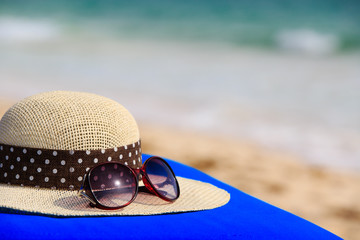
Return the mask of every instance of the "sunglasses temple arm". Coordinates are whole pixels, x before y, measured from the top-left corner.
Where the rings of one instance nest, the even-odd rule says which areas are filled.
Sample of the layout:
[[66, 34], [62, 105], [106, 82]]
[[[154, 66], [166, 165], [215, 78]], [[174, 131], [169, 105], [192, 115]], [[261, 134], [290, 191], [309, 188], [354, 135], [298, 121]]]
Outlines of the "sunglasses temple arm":
[[91, 197], [86, 194], [86, 190], [83, 188], [85, 188], [86, 178], [86, 174], [85, 174], [83, 182], [79, 191], [78, 192], [78, 196], [81, 198], [85, 198], [89, 200], [93, 205], [96, 205], [96, 203]]
[[87, 195], [84, 189], [80, 189], [78, 193], [78, 196], [81, 198], [85, 198], [89, 200], [92, 204], [96, 205], [96, 203], [92, 198]]

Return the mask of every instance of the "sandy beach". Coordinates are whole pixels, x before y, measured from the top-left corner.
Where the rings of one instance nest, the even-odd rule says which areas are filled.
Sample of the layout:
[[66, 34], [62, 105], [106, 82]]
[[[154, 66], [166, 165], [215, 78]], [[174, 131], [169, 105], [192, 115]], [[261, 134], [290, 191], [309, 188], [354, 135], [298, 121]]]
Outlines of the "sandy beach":
[[[206, 135], [194, 132], [185, 131], [180, 129], [176, 130], [159, 126], [151, 126], [139, 122], [143, 146], [143, 152], [166, 157], [184, 163], [200, 170], [247, 193], [271, 204], [295, 214], [312, 222], [346, 239], [360, 239], [358, 228], [360, 224], [360, 189], [359, 185], [360, 176], [354, 173], [343, 172], [306, 165], [296, 156], [262, 147], [258, 144], [225, 137]], [[0, 99], [0, 115], [1, 117], [12, 104], [12, 101]]]
[[157, 127], [141, 126], [144, 152], [165, 156], [194, 167], [255, 197], [295, 214], [312, 222], [346, 239], [359, 239], [360, 235], [358, 228], [360, 221], [360, 189], [359, 185], [360, 179], [359, 175], [315, 167], [307, 166], [296, 156], [281, 152], [277, 152], [261, 147], [257, 144], [221, 137], [199, 135], [195, 133], [179, 131]]

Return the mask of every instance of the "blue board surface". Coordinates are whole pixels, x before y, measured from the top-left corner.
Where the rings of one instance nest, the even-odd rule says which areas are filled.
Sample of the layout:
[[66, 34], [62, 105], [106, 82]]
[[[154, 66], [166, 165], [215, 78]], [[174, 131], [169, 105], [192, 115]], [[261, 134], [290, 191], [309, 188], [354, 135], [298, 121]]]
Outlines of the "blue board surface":
[[[219, 208], [203, 211], [173, 214], [146, 216], [87, 217], [58, 218], [34, 215], [27, 215], [4, 213], [0, 213], [0, 239], [104, 239], [112, 240], [121, 239], [248, 239], [341, 239], [335, 235], [320, 227], [290, 213], [266, 203], [217, 180], [193, 168], [171, 160], [167, 160], [177, 175], [210, 183], [227, 191], [232, 195], [228, 204]], [[142, 159], [146, 160], [150, 156], [144, 154]]]

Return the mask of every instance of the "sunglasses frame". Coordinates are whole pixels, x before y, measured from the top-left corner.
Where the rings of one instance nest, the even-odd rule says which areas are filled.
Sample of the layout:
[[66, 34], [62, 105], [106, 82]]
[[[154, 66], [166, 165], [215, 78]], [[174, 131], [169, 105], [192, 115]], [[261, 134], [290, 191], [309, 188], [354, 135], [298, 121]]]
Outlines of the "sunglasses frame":
[[[160, 157], [156, 156], [152, 156], [145, 161], [143, 165], [140, 169], [134, 169], [124, 164], [115, 161], [103, 163], [97, 165], [93, 167], [85, 174], [84, 178], [83, 183], [78, 193], [79, 197], [87, 198], [90, 202], [90, 206], [108, 210], [114, 210], [122, 208], [127, 206], [133, 202], [136, 198], [139, 191], [151, 193], [166, 201], [173, 202], [180, 197], [180, 188], [175, 174], [170, 166], [165, 160]], [[109, 207], [101, 204], [96, 198], [91, 188], [90, 181], [90, 175], [93, 169], [103, 165], [111, 164], [112, 163], [116, 163], [128, 168], [136, 179], [136, 191], [134, 195], [131, 200], [127, 203], [121, 206], [113, 207]], [[159, 160], [166, 165], [174, 177], [177, 190], [177, 196], [172, 199], [166, 197], [160, 194], [156, 189], [145, 171], [147, 164], [151, 161], [156, 159]], [[143, 184], [144, 182], [145, 187], [139, 187], [140, 176], [142, 176]]]

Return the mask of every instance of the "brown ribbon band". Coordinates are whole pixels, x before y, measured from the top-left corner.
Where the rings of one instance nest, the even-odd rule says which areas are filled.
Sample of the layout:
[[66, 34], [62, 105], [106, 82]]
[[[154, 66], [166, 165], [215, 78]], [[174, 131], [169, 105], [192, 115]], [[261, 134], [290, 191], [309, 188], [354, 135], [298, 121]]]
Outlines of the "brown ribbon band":
[[15, 185], [35, 187], [55, 189], [65, 189], [76, 190], [80, 189], [84, 176], [89, 169], [98, 164], [110, 161], [120, 162], [132, 168], [139, 168], [142, 166], [141, 147], [140, 141], [124, 146], [107, 149], [79, 151], [67, 150], [55, 150], [28, 148], [0, 144], [0, 183]]

